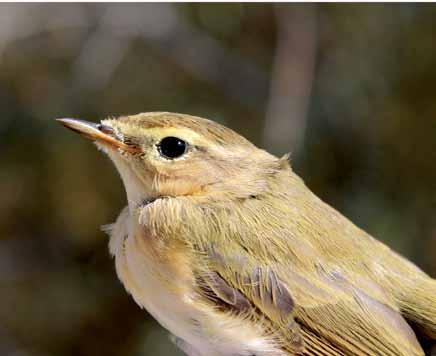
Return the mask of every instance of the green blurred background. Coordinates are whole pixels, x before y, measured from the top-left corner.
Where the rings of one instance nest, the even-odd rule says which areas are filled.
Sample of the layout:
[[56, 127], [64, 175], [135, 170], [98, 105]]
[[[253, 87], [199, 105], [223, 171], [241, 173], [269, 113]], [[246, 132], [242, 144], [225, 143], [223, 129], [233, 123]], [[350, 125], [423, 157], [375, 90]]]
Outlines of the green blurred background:
[[291, 151], [294, 168], [312, 190], [359, 225], [417, 263], [433, 277], [436, 273], [436, 7], [432, 5], [332, 5], [146, 4], [0, 4], [0, 354], [18, 356], [179, 355], [163, 331], [146, 313], [138, 308], [119, 283], [107, 250], [107, 238], [98, 227], [114, 220], [125, 203], [124, 187], [111, 163], [93, 145], [60, 127], [53, 119], [57, 117], [75, 117], [92, 120], [147, 111], [175, 111], [207, 117], [231, 127], [259, 145], [278, 155]]

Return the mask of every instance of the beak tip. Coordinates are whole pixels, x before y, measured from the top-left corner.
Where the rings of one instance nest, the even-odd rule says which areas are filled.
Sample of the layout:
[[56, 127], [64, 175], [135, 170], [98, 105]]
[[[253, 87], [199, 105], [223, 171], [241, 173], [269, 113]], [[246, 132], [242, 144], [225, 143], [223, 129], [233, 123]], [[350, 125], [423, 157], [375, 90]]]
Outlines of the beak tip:
[[72, 118], [56, 118], [55, 120], [67, 128], [91, 140], [101, 142], [113, 147], [119, 148], [123, 148], [126, 150], [132, 150], [123, 143], [113, 136], [113, 130], [109, 127], [105, 126], [100, 123], [96, 123]]
[[95, 123], [73, 118], [56, 118], [55, 120], [61, 124], [65, 127], [71, 130], [79, 133], [83, 135], [93, 136], [92, 137], [100, 135], [101, 133], [99, 130], [99, 125]]
[[70, 118], [57, 118], [54, 120], [65, 126], [70, 126], [77, 123], [81, 121], [81, 120]]

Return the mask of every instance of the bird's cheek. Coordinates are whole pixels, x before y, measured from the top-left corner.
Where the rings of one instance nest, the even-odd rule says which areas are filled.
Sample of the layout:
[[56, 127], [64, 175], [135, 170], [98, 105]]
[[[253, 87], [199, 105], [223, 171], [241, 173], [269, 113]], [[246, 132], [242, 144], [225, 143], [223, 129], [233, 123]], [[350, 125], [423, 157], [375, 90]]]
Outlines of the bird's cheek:
[[160, 196], [171, 196], [175, 197], [180, 196], [185, 196], [196, 195], [201, 193], [203, 189], [202, 182], [198, 179], [194, 177], [174, 177], [170, 178], [160, 177], [155, 181], [155, 188]]

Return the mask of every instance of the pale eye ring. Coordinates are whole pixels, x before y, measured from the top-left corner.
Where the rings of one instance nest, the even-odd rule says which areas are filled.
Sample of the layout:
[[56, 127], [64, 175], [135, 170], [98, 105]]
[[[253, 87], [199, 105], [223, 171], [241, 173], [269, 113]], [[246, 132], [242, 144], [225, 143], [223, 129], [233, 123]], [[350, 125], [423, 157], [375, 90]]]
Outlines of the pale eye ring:
[[169, 136], [162, 139], [157, 145], [158, 150], [161, 156], [167, 159], [175, 159], [180, 157], [184, 155], [187, 151], [188, 145], [185, 141], [179, 138], [171, 136]]

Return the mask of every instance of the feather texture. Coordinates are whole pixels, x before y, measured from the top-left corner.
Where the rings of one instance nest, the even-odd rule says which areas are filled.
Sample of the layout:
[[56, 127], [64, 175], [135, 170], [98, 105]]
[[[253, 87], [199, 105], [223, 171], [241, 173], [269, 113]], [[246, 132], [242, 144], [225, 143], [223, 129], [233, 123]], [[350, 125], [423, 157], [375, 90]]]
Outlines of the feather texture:
[[[334, 209], [315, 196], [292, 170], [287, 157], [279, 159], [256, 147], [232, 131], [210, 121], [185, 115], [166, 113], [151, 113], [103, 121], [121, 137], [127, 137], [144, 151], [140, 156], [134, 156], [109, 148], [108, 153], [116, 165], [126, 186], [129, 205], [111, 231], [111, 250], [116, 258], [119, 277], [138, 303], [148, 309], [158, 321], [178, 337], [177, 342], [190, 356], [261, 355], [424, 355], [423, 347], [430, 350], [436, 339], [436, 282], [414, 265], [360, 229]], [[168, 135], [175, 136], [189, 143], [190, 149], [184, 157], [171, 161], [162, 159], [155, 148], [160, 139]]]

